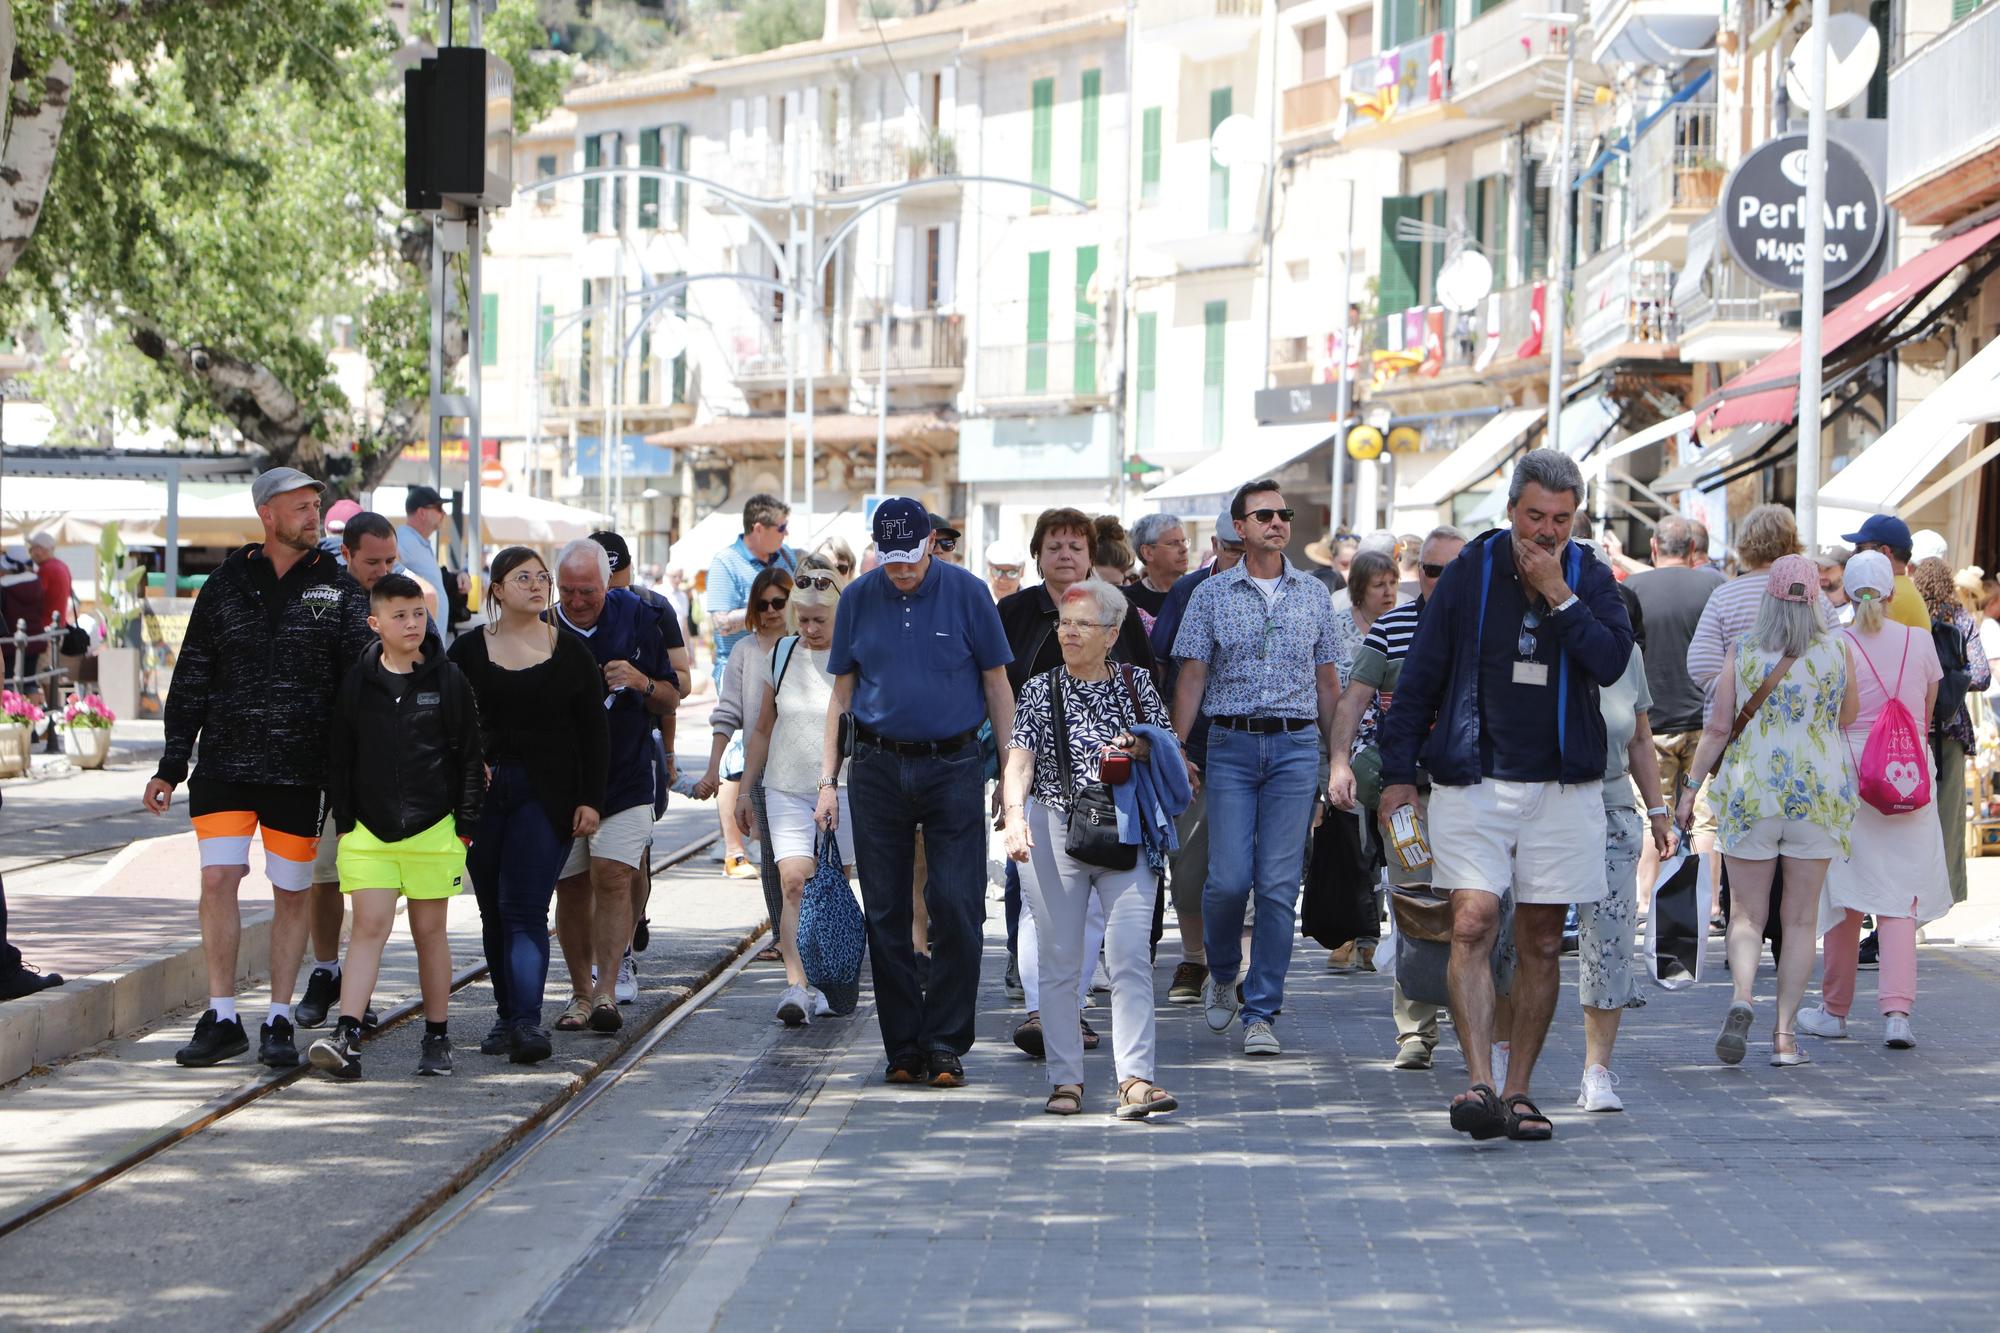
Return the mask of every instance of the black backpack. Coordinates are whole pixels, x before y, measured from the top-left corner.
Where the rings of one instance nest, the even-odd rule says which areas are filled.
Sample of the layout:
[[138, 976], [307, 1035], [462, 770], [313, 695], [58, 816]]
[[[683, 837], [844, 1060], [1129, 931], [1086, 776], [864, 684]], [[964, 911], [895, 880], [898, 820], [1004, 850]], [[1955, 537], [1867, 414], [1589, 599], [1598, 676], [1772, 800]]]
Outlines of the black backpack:
[[1963, 636], [1955, 624], [1932, 622], [1931, 635], [1942, 670], [1932, 711], [1931, 726], [1933, 733], [1957, 717], [1969, 691], [1971, 675]]

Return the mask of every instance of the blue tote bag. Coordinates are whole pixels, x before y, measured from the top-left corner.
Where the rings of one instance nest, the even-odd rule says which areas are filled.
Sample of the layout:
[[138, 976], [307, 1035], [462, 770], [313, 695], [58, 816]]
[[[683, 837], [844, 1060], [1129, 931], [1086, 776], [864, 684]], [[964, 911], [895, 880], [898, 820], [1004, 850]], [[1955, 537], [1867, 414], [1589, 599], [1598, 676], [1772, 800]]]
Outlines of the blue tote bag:
[[850, 1015], [858, 1005], [859, 981], [866, 944], [866, 922], [843, 870], [837, 838], [821, 830], [815, 838], [816, 869], [803, 887], [796, 946], [809, 983], [824, 994], [835, 1015]]

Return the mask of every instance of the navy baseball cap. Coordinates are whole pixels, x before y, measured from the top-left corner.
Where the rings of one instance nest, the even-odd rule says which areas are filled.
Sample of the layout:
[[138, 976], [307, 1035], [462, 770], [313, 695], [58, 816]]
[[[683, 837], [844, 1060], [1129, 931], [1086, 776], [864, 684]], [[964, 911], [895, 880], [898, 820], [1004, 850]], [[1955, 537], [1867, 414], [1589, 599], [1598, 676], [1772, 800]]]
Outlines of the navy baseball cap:
[[611, 571], [616, 573], [630, 565], [632, 560], [628, 545], [620, 534], [610, 531], [600, 531], [590, 534], [590, 539], [605, 549]]
[[1912, 533], [1906, 522], [1892, 514], [1875, 514], [1866, 519], [1858, 532], [1843, 535], [1842, 540], [1850, 544], [1867, 543], [1882, 544], [1898, 550], [1910, 550], [1913, 545]]
[[875, 509], [872, 526], [874, 543], [881, 563], [913, 563], [923, 558], [931, 531], [930, 519], [924, 506], [913, 499], [896, 496], [883, 500]]

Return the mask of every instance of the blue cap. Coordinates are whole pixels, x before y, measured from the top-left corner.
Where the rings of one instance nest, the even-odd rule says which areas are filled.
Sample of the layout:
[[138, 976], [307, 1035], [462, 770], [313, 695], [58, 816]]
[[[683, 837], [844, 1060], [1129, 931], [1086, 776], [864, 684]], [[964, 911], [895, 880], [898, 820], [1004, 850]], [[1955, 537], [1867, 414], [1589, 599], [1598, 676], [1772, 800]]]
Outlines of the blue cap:
[[915, 563], [926, 554], [926, 541], [931, 532], [931, 523], [925, 507], [914, 499], [896, 496], [884, 499], [875, 509], [873, 520], [873, 539], [881, 563]]
[[1885, 545], [1893, 549], [1907, 551], [1913, 547], [1912, 533], [1906, 522], [1892, 514], [1875, 514], [1866, 519], [1858, 532], [1843, 535], [1842, 540], [1850, 544], [1869, 543]]

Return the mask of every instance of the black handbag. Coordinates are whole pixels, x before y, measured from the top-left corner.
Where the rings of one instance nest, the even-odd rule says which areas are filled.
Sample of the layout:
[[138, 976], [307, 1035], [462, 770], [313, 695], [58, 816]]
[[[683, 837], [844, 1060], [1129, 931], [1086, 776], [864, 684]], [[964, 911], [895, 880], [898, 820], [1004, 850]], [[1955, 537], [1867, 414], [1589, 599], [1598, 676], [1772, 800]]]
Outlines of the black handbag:
[[1138, 846], [1119, 841], [1116, 808], [1109, 787], [1103, 782], [1080, 783], [1072, 754], [1063, 701], [1062, 668], [1055, 669], [1050, 680], [1053, 722], [1058, 747], [1058, 759], [1071, 790], [1064, 851], [1072, 858], [1092, 866], [1113, 870], [1132, 870], [1137, 864]]

